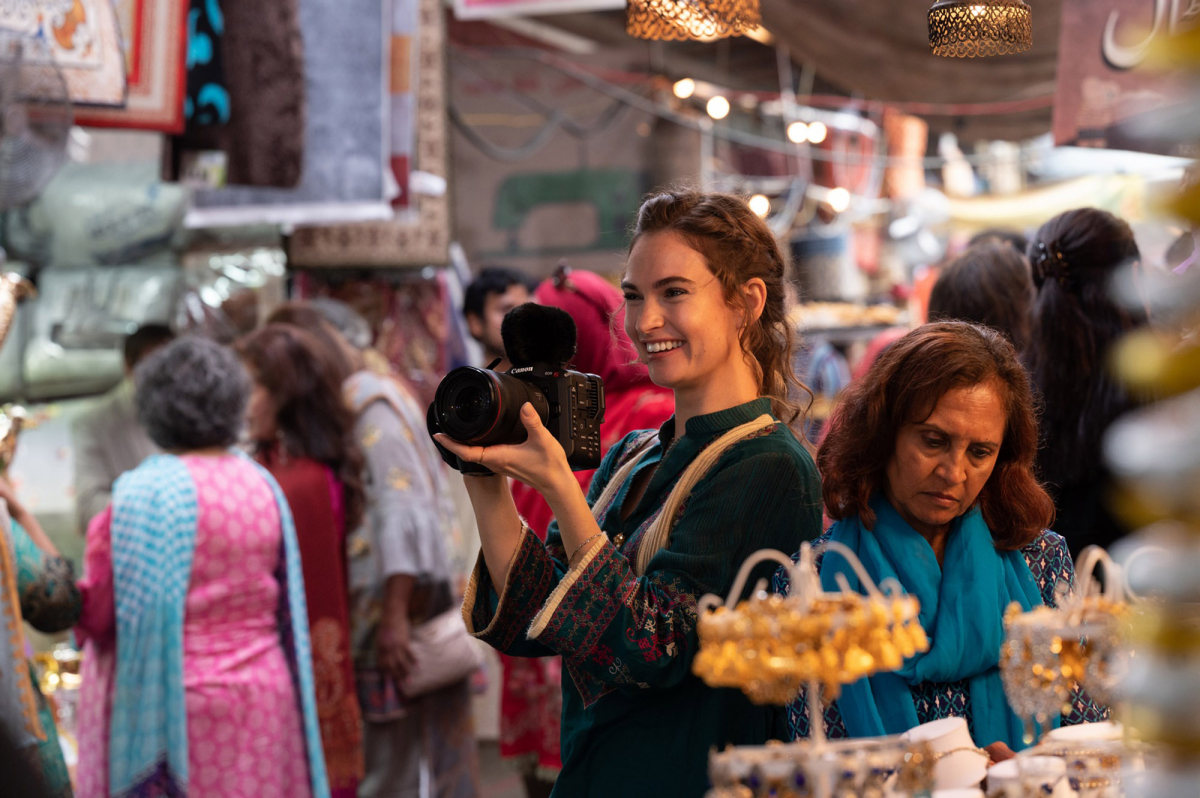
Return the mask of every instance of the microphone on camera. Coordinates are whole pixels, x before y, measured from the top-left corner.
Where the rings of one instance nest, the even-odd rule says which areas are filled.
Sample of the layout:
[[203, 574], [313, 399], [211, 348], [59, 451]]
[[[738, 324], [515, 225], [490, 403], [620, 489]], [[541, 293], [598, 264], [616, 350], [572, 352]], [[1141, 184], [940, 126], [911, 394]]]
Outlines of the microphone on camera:
[[570, 363], [575, 356], [577, 332], [575, 323], [569, 314], [558, 308], [530, 303], [513, 308], [504, 318], [501, 327], [501, 334], [506, 354], [514, 369], [535, 365], [562, 367]]

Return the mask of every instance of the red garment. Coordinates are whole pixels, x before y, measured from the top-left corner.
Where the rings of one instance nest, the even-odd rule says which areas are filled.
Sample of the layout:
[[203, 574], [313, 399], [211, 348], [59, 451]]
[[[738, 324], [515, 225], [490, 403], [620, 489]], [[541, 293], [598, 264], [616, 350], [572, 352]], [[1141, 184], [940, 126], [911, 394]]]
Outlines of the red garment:
[[309, 458], [284, 457], [270, 451], [261, 457], [262, 463], [276, 479], [292, 511], [301, 558], [309, 620], [317, 710], [331, 791], [334, 797], [355, 795], [364, 771], [362, 743], [362, 720], [357, 698], [350, 651], [348, 581], [345, 542], [346, 536], [342, 485], [328, 466]]
[[[674, 412], [674, 393], [651, 383], [645, 365], [637, 360], [637, 350], [623, 331], [624, 319], [623, 298], [616, 288], [593, 272], [569, 272], [556, 287], [554, 279], [543, 282], [534, 293], [537, 302], [566, 310], [575, 321], [578, 333], [577, 352], [573, 368], [600, 376], [604, 380], [606, 404], [605, 420], [600, 428], [603, 453], [631, 431], [660, 427]], [[539, 771], [560, 771], [561, 660], [557, 657], [538, 659], [508, 657], [502, 654], [500, 745], [503, 757], [535, 757]], [[527, 485], [515, 481], [512, 486], [517, 509], [533, 532], [544, 539], [554, 515], [541, 495]], [[595, 471], [576, 472], [577, 479], [585, 493]]]

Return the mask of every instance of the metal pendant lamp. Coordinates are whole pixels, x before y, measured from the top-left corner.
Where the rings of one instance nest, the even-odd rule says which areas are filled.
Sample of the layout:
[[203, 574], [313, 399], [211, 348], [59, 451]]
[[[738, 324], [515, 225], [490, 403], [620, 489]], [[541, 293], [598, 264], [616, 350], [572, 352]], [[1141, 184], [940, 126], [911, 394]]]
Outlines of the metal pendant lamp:
[[949, 57], [982, 57], [1018, 53], [1032, 47], [1032, 14], [1030, 6], [1022, 0], [938, 0], [930, 10], [928, 16], [930, 48], [934, 55]]
[[626, 28], [629, 35], [637, 38], [658, 40], [713, 39], [745, 34], [761, 25], [760, 0], [627, 0]]

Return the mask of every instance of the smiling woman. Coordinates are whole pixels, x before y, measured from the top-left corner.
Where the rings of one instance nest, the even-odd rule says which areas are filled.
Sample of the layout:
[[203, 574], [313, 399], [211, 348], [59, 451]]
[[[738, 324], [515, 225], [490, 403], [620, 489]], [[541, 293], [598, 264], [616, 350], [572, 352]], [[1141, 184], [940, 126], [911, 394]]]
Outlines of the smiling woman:
[[812, 459], [787, 426], [799, 414], [786, 401], [792, 343], [783, 308], [784, 264], [771, 230], [737, 196], [683, 191], [653, 195], [641, 206], [623, 282], [626, 331], [655, 384], [673, 390], [676, 412], [660, 429], [632, 432], [610, 449], [584, 497], [558, 443], [541, 425], [531, 407], [522, 411], [529, 439], [519, 446], [470, 447], [439, 437], [456, 455], [528, 484], [543, 495], [556, 516], [543, 545], [518, 518], [507, 480], [482, 477], [466, 480], [481, 532], [482, 554], [467, 591], [463, 614], [471, 632], [505, 653], [520, 656], [562, 655], [562, 770], [552, 795], [576, 797], [701, 796], [705, 791], [708, 753], [713, 746], [758, 744], [787, 736], [786, 715], [780, 708], [755, 706], [737, 691], [711, 689], [690, 672], [697, 641], [697, 601], [704, 593], [728, 594], [740, 563], [760, 548], [791, 550], [820, 533], [819, 484]]
[[[819, 453], [826, 512], [837, 521], [820, 541], [835, 540], [855, 551], [877, 584], [892, 577], [921, 601], [921, 625], [931, 633], [932, 649], [906, 661], [900, 671], [863, 680], [847, 688], [823, 718], [830, 737], [859, 737], [901, 733], [919, 724], [953, 715], [968, 719], [974, 739], [1002, 759], [1021, 746], [1024, 728], [1005, 700], [998, 669], [1004, 611], [1014, 601], [1027, 610], [1038, 605], [1054, 606], [1058, 587], [1074, 583], [1073, 565], [1062, 538], [1047, 529], [1054, 518], [1052, 501], [1033, 475], [1037, 430], [1029, 381], [1011, 345], [999, 333], [964, 322], [928, 324], [899, 339], [846, 394]], [[835, 589], [841, 572], [858, 584], [841, 555], [825, 554], [818, 566], [825, 589]], [[1078, 693], [1063, 724], [1102, 719], [1103, 711]], [[788, 710], [794, 736], [808, 736], [809, 722], [803, 697]], [[776, 589], [785, 593], [789, 587], [782, 571], [776, 578]]]

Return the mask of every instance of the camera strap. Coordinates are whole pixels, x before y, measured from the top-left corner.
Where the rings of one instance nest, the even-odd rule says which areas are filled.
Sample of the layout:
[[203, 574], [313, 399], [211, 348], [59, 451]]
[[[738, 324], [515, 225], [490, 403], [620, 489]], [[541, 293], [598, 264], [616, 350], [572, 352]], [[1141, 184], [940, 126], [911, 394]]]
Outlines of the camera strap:
[[[771, 415], [765, 414], [752, 421], [741, 425], [727, 432], [707, 447], [689, 464], [668, 496], [662, 508], [645, 533], [637, 548], [634, 570], [640, 576], [644, 574], [653, 556], [668, 545], [671, 529], [685, 501], [693, 489], [728, 450], [738, 443], [758, 433], [777, 422]], [[636, 467], [658, 440], [658, 434], [648, 435], [629, 460], [620, 467], [591, 508], [598, 524], [613, 503], [619, 490], [631, 476]]]

